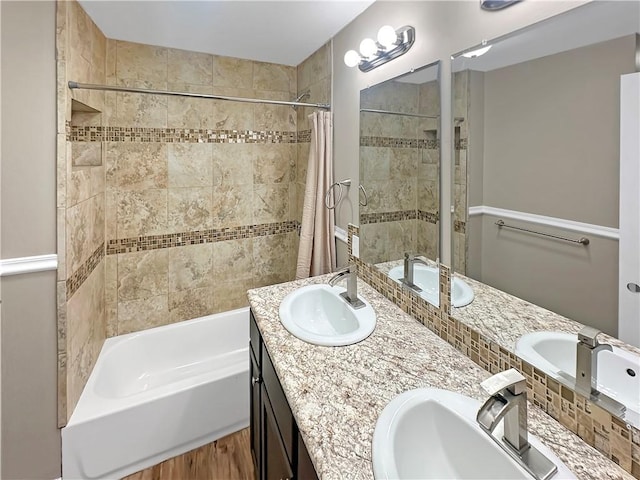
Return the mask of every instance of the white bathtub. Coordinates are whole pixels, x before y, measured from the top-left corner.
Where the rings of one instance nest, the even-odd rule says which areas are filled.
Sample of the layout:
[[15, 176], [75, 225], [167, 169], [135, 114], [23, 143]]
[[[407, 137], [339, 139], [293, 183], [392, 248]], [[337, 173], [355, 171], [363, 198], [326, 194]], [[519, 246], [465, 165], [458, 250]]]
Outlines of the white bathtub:
[[213, 441], [249, 426], [249, 311], [245, 308], [107, 339], [75, 409], [66, 427], [62, 429], [62, 463], [64, 479], [120, 478]]

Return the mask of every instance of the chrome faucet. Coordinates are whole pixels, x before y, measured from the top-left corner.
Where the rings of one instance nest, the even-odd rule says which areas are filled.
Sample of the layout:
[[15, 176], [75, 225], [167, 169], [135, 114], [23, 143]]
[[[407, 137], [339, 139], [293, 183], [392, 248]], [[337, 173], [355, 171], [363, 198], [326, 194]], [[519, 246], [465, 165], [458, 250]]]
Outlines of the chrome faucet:
[[585, 326], [579, 331], [578, 336], [576, 364], [576, 387], [584, 393], [593, 394], [597, 394], [597, 371], [598, 353], [603, 350], [612, 351], [612, 346], [608, 344], [602, 344], [598, 342], [597, 336], [602, 332], [592, 327]]
[[[527, 417], [527, 387], [525, 377], [514, 368], [494, 375], [480, 384], [491, 396], [478, 411], [476, 419], [482, 429], [525, 469], [538, 480], [547, 480], [557, 471], [557, 466], [531, 445], [528, 440]], [[504, 422], [504, 433], [503, 438], [499, 439], [492, 434], [502, 419]]]
[[418, 293], [423, 290], [414, 283], [414, 267], [416, 263], [420, 263], [429, 266], [429, 264], [415, 255], [407, 252], [404, 257], [404, 270], [403, 272], [404, 276], [400, 279], [401, 283], [405, 285]]
[[352, 308], [357, 309], [364, 307], [366, 305], [357, 297], [357, 267], [355, 263], [351, 263], [345, 268], [340, 271], [329, 280], [329, 285], [333, 286], [345, 276], [347, 279], [347, 291], [340, 294], [340, 295]]

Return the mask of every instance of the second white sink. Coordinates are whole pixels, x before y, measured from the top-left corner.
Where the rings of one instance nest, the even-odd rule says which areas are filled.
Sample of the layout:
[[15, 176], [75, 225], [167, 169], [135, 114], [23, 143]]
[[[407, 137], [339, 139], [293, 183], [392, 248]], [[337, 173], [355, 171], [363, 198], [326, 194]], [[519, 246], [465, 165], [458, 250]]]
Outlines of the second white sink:
[[329, 346], [341, 346], [353, 344], [365, 339], [373, 332], [376, 322], [376, 316], [374, 310], [367, 301], [360, 297], [366, 306], [358, 309], [353, 308], [339, 295], [346, 289], [336, 286], [332, 287], [326, 284], [317, 284], [299, 288], [285, 297], [280, 306], [279, 311], [280, 320], [284, 327], [295, 336], [302, 340], [316, 345]]
[[[597, 390], [603, 393], [626, 406], [625, 419], [636, 425], [640, 425], [640, 357], [614, 346], [612, 353], [605, 350], [598, 352], [597, 373]], [[544, 372], [559, 380], [575, 381], [577, 348], [577, 335], [561, 332], [542, 331], [525, 334], [516, 342], [515, 354]]]
[[[480, 405], [479, 401], [450, 391], [430, 388], [423, 388], [405, 392], [394, 398], [385, 408], [378, 419], [373, 437], [372, 452], [374, 476], [377, 480], [386, 479], [532, 479], [530, 475], [521, 467], [486, 433], [478, 425], [475, 418]], [[559, 459], [535, 437], [529, 434], [529, 442], [554, 463], [559, 468], [551, 479], [576, 478]], [[502, 424], [493, 432], [496, 437], [502, 437]]]
[[[422, 291], [417, 294], [435, 306], [439, 306], [439, 269], [437, 268], [420, 264], [414, 265], [414, 282]], [[465, 282], [457, 277], [453, 277], [452, 292], [452, 307], [463, 307], [471, 303], [474, 298], [474, 293], [472, 288]], [[403, 264], [390, 269], [388, 276], [399, 283], [404, 276], [404, 269]]]

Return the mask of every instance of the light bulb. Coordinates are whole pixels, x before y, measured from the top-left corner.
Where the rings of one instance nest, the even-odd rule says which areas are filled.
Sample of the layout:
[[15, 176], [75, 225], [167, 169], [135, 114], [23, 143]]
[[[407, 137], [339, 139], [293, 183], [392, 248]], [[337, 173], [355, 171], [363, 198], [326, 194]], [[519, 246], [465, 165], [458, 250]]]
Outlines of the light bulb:
[[373, 56], [379, 50], [375, 41], [369, 38], [365, 38], [360, 44], [359, 50], [362, 56], [367, 58]]
[[349, 67], [353, 67], [359, 64], [361, 59], [360, 55], [354, 50], [350, 50], [345, 53], [344, 58], [344, 63]]
[[396, 44], [398, 40], [398, 36], [394, 28], [388, 25], [385, 25], [379, 29], [377, 36], [378, 43], [382, 45], [387, 48], [391, 48]]

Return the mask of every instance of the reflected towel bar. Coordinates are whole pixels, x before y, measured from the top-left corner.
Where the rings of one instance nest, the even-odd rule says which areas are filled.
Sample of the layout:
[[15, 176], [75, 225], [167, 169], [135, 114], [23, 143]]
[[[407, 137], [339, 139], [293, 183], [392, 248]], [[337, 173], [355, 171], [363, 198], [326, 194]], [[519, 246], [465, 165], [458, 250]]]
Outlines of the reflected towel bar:
[[554, 235], [542, 232], [539, 232], [519, 227], [509, 225], [505, 224], [503, 220], [499, 220], [494, 223], [500, 228], [501, 227], [509, 228], [526, 232], [549, 237], [569, 242], [574, 243], [580, 244], [585, 246], [589, 245], [590, 241], [588, 238], [584, 237], [577, 239], [578, 240]]

